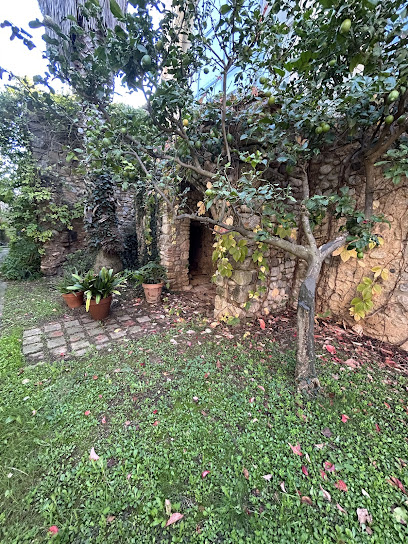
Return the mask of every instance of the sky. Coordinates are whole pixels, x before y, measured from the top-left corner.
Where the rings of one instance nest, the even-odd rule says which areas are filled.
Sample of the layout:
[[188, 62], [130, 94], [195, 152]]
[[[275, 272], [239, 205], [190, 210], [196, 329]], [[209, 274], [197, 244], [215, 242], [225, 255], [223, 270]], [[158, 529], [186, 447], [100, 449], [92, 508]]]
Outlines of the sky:
[[[39, 75], [44, 74], [47, 69], [47, 62], [42, 57], [43, 50], [45, 45], [41, 37], [44, 31], [42, 28], [38, 29], [30, 29], [28, 26], [29, 21], [37, 19], [42, 20], [42, 16], [38, 6], [37, 0], [0, 0], [0, 22], [7, 20], [31, 33], [33, 37], [32, 41], [36, 44], [36, 48], [30, 51], [20, 40], [16, 38], [10, 42], [10, 28], [0, 29], [0, 66], [10, 71], [19, 76], [28, 76], [32, 78], [35, 75]], [[115, 102], [123, 102], [136, 107], [143, 105], [144, 101], [144, 97], [139, 93], [128, 94], [118, 81], [115, 87], [116, 93], [114, 99]], [[58, 91], [67, 91], [67, 88], [64, 89], [59, 82], [55, 82], [54, 88]], [[0, 80], [0, 89], [7, 83], [7, 77], [3, 75], [3, 80]]]

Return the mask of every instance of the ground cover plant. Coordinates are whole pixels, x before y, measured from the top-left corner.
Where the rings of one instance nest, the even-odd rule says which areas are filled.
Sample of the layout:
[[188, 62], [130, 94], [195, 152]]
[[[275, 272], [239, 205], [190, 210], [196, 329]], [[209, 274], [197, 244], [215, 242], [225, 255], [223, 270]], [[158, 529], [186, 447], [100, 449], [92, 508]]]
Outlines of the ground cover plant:
[[[49, 541], [71, 543], [232, 542], [300, 542], [315, 543], [406, 542], [407, 534], [408, 445], [407, 440], [407, 376], [387, 366], [377, 367], [376, 356], [350, 359], [350, 346], [335, 337], [319, 348], [319, 369], [325, 394], [312, 402], [296, 394], [293, 372], [296, 358], [290, 336], [281, 342], [271, 325], [252, 333], [231, 329], [230, 340], [221, 334], [203, 335], [208, 323], [198, 317], [192, 323], [176, 323], [166, 335], [151, 335], [136, 343], [113, 346], [106, 352], [27, 367], [21, 355], [20, 332], [12, 327], [0, 338], [0, 438], [1, 458], [0, 495], [1, 499], [0, 532], [2, 543], [40, 543]], [[13, 321], [8, 308], [5, 319]]]

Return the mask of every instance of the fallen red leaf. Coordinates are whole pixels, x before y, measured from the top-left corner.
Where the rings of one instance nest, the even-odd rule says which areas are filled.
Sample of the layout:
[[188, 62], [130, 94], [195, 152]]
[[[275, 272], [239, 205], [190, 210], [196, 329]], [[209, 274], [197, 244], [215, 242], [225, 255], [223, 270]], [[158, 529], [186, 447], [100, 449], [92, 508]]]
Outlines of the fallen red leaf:
[[301, 447], [299, 443], [296, 444], [296, 446], [292, 446], [289, 442], [289, 445], [291, 448], [294, 454], [301, 456], [303, 455], [301, 451]]
[[327, 501], [331, 502], [331, 496], [320, 484], [320, 488], [323, 494], [323, 496]]
[[395, 477], [392, 477], [386, 481], [398, 489], [400, 489], [404, 494], [408, 494], [407, 493], [402, 483], [399, 479]]
[[336, 348], [333, 346], [328, 344], [324, 346], [326, 350], [330, 353], [334, 355], [335, 353], [336, 355]]
[[347, 514], [347, 511], [343, 508], [341, 506], [338, 502], [336, 505], [339, 511], [343, 513]]
[[259, 319], [260, 328], [263, 330], [264, 330], [266, 326], [264, 321], [263, 319]]
[[342, 480], [338, 480], [336, 484], [335, 485], [336, 488], [342, 491], [343, 491], [347, 492], [348, 490], [346, 483]]
[[151, 425], [156, 426], [159, 424], [159, 421], [157, 420]]
[[102, 424], [105, 424], [106, 423], [106, 419], [104, 416], [101, 421]]
[[334, 472], [335, 470], [335, 465], [332, 463], [328, 461], [325, 461], [324, 464], [324, 468], [329, 472]]
[[320, 469], [320, 472], [322, 479], [327, 479], [327, 476], [325, 472], [324, 471]]
[[54, 525], [50, 527], [48, 531], [50, 535], [55, 535], [59, 532], [59, 528], [55, 525]]
[[249, 479], [249, 474], [248, 470], [244, 467], [242, 472], [243, 472], [245, 478], [248, 479]]
[[302, 496], [301, 498], [301, 502], [304, 503], [311, 505], [313, 505], [313, 503], [311, 499], [309, 498], [311, 497], [306, 496]]
[[381, 431], [381, 430], [378, 424], [377, 423], [375, 424], [376, 430], [379, 434]]
[[302, 465], [301, 469], [303, 473], [307, 478], [308, 476], [308, 471], [306, 466]]
[[249, 399], [249, 402], [252, 403], [254, 402], [255, 398], [253, 397]]
[[158, 410], [156, 409], [155, 410], [154, 409], [152, 413], [154, 414], [157, 414], [158, 412]]
[[180, 520], [184, 517], [181, 513], [173, 513], [168, 520], [166, 524], [166, 526], [168, 526]]
[[201, 475], [203, 477], [201, 478], [205, 478], [210, 472], [211, 471], [206, 470], [204, 471], [203, 471]]
[[342, 422], [345, 423], [349, 420], [349, 416], [348, 416], [344, 414], [342, 414], [341, 419]]
[[91, 412], [88, 410], [84, 412], [85, 417], [86, 416], [90, 415]]

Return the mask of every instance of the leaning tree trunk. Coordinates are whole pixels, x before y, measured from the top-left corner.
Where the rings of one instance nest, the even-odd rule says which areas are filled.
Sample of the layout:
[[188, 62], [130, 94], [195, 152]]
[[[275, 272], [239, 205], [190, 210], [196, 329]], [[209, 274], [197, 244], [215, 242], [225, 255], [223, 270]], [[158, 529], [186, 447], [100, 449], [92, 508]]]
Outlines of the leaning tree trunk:
[[314, 330], [315, 302], [316, 288], [320, 272], [322, 261], [318, 256], [314, 256], [310, 262], [304, 279], [299, 290], [297, 316], [297, 357], [295, 374], [298, 390], [308, 394], [317, 392], [320, 386], [315, 367], [315, 351]]

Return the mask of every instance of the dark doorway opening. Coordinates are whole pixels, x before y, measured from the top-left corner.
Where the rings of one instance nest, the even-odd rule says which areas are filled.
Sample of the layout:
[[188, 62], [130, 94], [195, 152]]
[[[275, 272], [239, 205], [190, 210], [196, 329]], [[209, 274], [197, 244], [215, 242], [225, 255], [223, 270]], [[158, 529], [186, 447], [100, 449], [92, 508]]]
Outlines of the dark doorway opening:
[[213, 273], [212, 252], [213, 237], [211, 230], [198, 222], [191, 221], [190, 226], [190, 238], [189, 261], [189, 267], [190, 283], [193, 285], [210, 282], [210, 279]]

